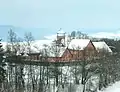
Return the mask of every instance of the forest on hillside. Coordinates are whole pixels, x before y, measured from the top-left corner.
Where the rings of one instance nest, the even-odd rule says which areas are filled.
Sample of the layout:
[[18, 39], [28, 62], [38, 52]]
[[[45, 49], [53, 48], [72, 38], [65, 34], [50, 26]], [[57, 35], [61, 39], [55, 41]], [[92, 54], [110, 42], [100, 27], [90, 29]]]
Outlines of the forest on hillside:
[[[8, 39], [6, 48], [6, 52], [2, 47], [3, 47], [1, 42], [0, 46], [0, 92], [97, 92], [97, 91], [107, 87], [110, 84], [120, 80], [120, 47], [120, 40], [103, 38], [103, 39], [92, 38], [88, 35], [80, 32], [81, 31], [73, 31], [69, 36], [68, 34], [69, 39], [76, 39], [74, 38], [81, 39], [90, 39], [94, 41], [105, 41], [111, 48], [114, 54], [110, 55], [104, 52], [104, 55], [98, 59], [86, 60], [73, 64], [62, 65], [56, 64], [51, 64], [41, 65], [40, 63], [36, 64], [31, 63], [27, 64], [23, 63], [25, 62], [22, 56], [21, 55], [17, 55], [19, 50], [24, 52], [26, 45], [29, 53], [31, 52], [31, 47], [32, 43], [34, 40], [34, 38], [30, 32], [29, 33], [25, 33], [24, 38], [19, 38], [14, 31], [10, 30], [8, 33]], [[49, 49], [46, 49], [45, 50], [44, 54], [44, 58], [40, 58], [42, 62], [46, 62], [47, 54], [48, 51], [49, 53]], [[49, 48], [52, 49], [55, 54], [56, 54], [55, 49], [51, 48]], [[26, 44], [19, 44], [22, 42], [26, 42]]]

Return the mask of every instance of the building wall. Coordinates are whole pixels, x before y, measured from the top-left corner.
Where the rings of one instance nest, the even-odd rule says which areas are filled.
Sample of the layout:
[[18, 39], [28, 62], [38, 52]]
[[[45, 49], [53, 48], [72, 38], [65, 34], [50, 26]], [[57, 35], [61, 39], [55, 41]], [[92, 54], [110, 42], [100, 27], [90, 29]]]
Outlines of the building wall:
[[84, 50], [84, 56], [87, 58], [91, 58], [96, 57], [97, 53], [97, 51], [94, 45], [93, 45], [91, 41], [90, 41], [86, 48]]
[[33, 60], [40, 60], [40, 56], [36, 54], [32, 54], [34, 55], [30, 55], [26, 57], [26, 59]]
[[64, 62], [68, 61], [67, 62], [71, 61], [72, 56], [70, 50], [67, 48], [63, 54], [61, 58], [61, 61], [66, 61]]
[[[48, 58], [48, 62], [62, 62], [60, 61], [65, 62], [67, 62], [79, 60], [89, 59], [95, 57], [97, 53], [97, 52], [94, 46], [91, 41], [90, 41], [86, 48], [83, 49], [85, 50], [75, 50], [69, 49], [67, 48], [64, 52], [62, 56], [63, 57], [50, 57]], [[34, 60], [40, 60], [40, 57], [37, 55], [31, 55], [30, 54], [29, 59]]]
[[71, 54], [72, 54], [72, 58], [70, 59], [75, 60], [81, 60], [83, 57], [83, 50], [70, 50]]
[[86, 48], [83, 50], [75, 50], [67, 49], [64, 53], [62, 57], [62, 61], [74, 61], [78, 60], [91, 59], [96, 56], [97, 52], [94, 46], [91, 41], [90, 41]]

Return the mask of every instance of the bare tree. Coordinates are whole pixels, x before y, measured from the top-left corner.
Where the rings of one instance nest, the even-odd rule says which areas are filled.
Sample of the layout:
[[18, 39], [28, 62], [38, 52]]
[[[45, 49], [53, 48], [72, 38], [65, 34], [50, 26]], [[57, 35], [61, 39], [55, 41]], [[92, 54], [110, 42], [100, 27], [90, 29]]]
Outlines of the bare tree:
[[24, 87], [23, 70], [24, 66], [21, 64], [20, 65], [16, 63], [21, 63], [20, 53], [21, 43], [20, 45], [21, 40], [19, 39], [14, 31], [13, 32], [11, 28], [10, 31], [8, 33], [8, 41], [6, 54], [8, 63], [7, 69], [8, 67], [7, 72], [8, 74], [7, 79], [8, 83], [7, 84], [8, 88], [7, 89], [9, 92], [14, 91], [22, 90]]
[[28, 54], [29, 53], [31, 52], [31, 47], [33, 40], [34, 42], [34, 37], [33, 37], [31, 32], [27, 32], [29, 33], [25, 33], [24, 38], [27, 43]]

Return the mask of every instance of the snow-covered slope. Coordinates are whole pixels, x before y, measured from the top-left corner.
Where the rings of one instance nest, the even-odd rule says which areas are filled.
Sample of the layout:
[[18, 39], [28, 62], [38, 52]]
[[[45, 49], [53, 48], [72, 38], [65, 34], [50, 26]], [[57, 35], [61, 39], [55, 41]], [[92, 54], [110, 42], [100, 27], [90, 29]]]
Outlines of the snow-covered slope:
[[110, 86], [103, 91], [98, 91], [101, 92], [120, 92], [120, 82], [116, 82], [116, 83], [111, 86]]

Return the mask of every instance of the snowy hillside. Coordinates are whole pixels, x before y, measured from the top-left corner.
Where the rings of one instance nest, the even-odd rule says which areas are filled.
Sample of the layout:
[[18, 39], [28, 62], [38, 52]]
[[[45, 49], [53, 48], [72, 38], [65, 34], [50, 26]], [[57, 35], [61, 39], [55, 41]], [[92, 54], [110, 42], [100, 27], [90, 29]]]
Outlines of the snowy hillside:
[[120, 82], [116, 82], [116, 83], [111, 86], [110, 86], [103, 91], [97, 91], [100, 92], [120, 92]]

